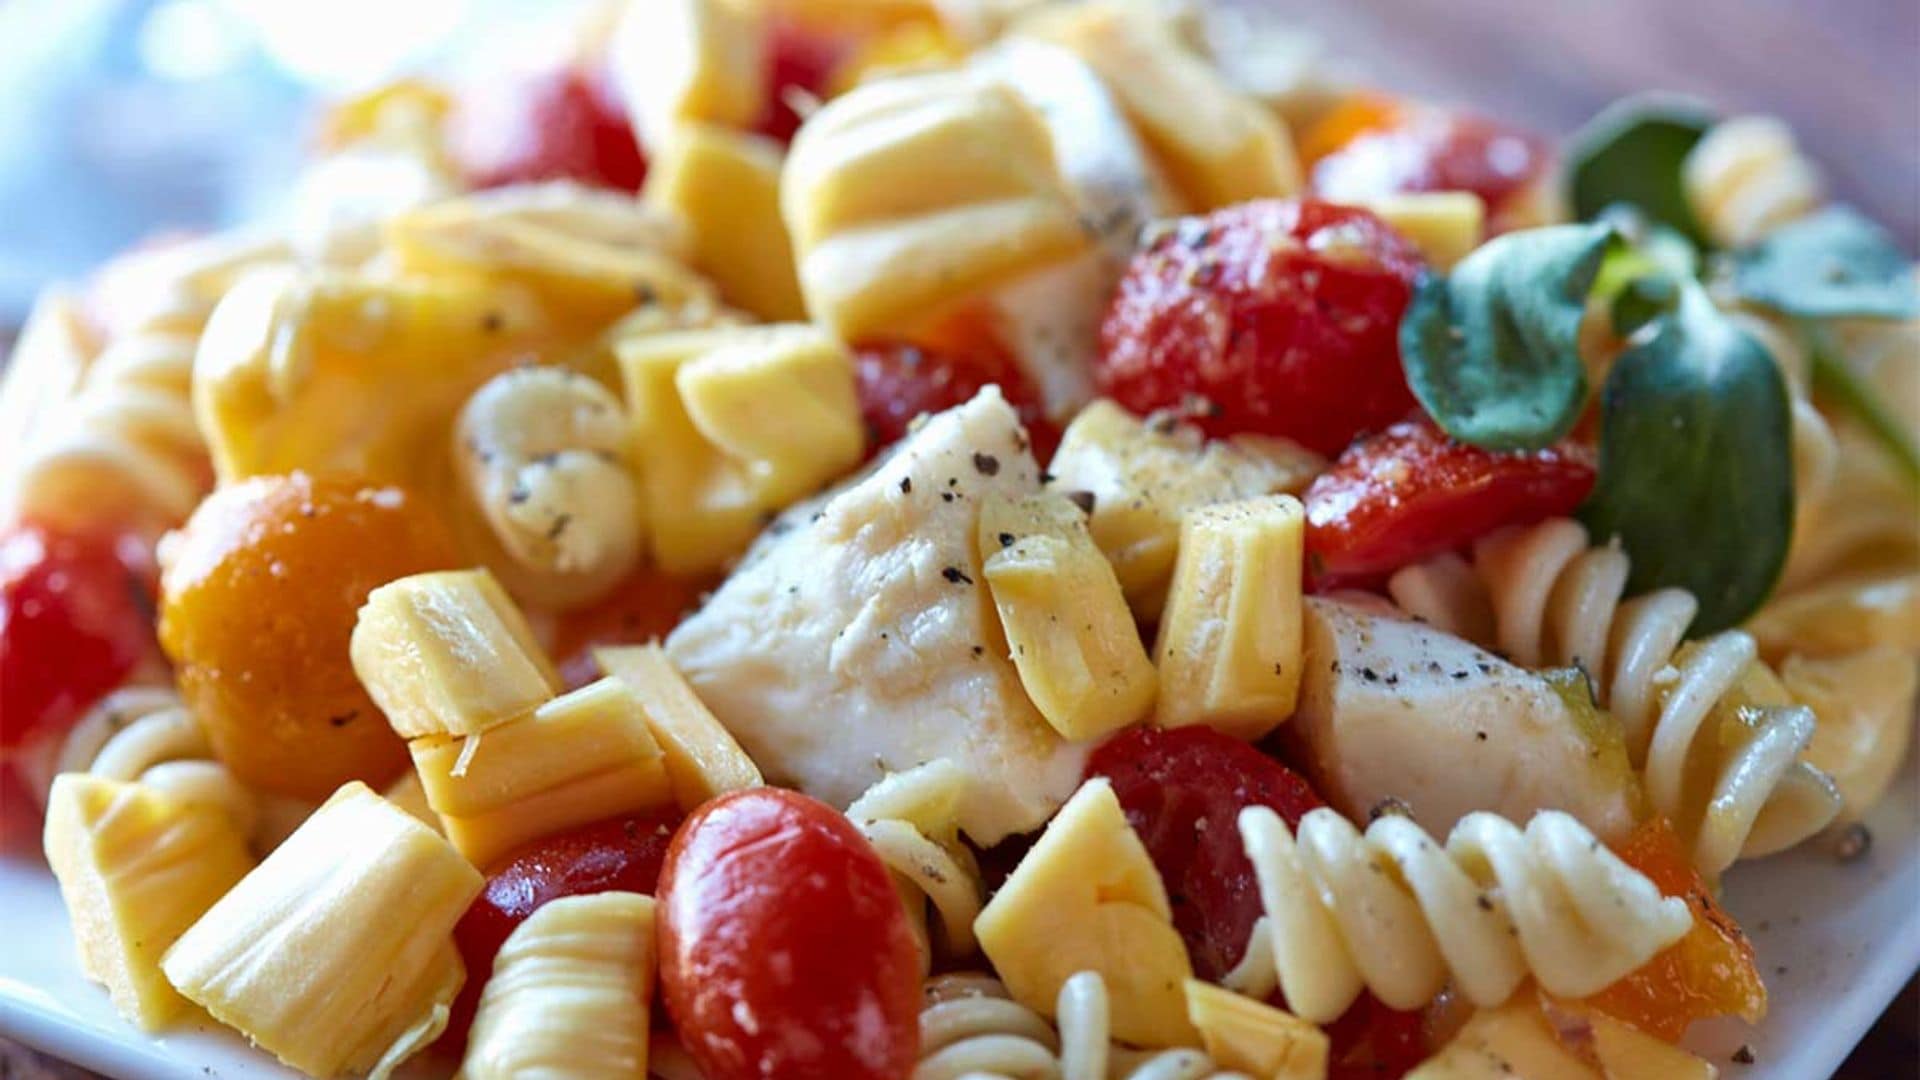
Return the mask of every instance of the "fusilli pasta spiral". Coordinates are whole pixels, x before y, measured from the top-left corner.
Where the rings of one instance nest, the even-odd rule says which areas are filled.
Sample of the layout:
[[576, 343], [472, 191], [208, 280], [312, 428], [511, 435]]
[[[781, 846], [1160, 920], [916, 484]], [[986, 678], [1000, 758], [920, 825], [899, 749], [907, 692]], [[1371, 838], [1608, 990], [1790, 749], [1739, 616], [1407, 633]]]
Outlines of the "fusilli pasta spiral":
[[185, 802], [216, 805], [226, 811], [258, 852], [268, 851], [296, 827], [313, 807], [309, 804], [253, 790], [217, 761], [203, 728], [171, 687], [129, 686], [112, 692], [90, 709], [66, 737], [55, 763], [55, 772], [84, 772], [119, 781], [137, 782], [162, 790]]
[[163, 529], [182, 521], [211, 483], [212, 476], [191, 401], [191, 377], [199, 336], [215, 302], [241, 270], [282, 253], [280, 244], [246, 237], [215, 237], [132, 257], [110, 274], [116, 301], [127, 304], [119, 329], [87, 366], [72, 393], [40, 427], [24, 449], [9, 486], [7, 515], [77, 526], [94, 525], [103, 514]]
[[1831, 779], [1797, 759], [1812, 737], [1815, 717], [1806, 707], [1772, 701], [1738, 709], [1739, 732], [1725, 731], [1716, 721], [1722, 699], [1745, 707], [1743, 681], [1759, 664], [1753, 638], [1739, 630], [1681, 647], [1698, 605], [1691, 593], [1665, 588], [1621, 603], [1629, 575], [1629, 558], [1616, 546], [1590, 547], [1584, 527], [1566, 518], [1494, 533], [1477, 543], [1472, 564], [1452, 553], [1397, 572], [1389, 582], [1388, 591], [1403, 610], [1443, 630], [1496, 650], [1525, 667], [1578, 667], [1589, 673], [1598, 704], [1610, 709], [1622, 725], [1630, 759], [1642, 770], [1653, 809], [1667, 816], [1690, 844], [1695, 864], [1716, 875], [1739, 857], [1772, 853], [1802, 841], [1829, 824], [1839, 807]]
[[1449, 980], [1473, 1003], [1485, 1008], [1504, 1002], [1529, 974], [1548, 992], [1576, 998], [1596, 992], [1637, 968], [1687, 932], [1693, 920], [1685, 901], [1662, 896], [1653, 883], [1611, 853], [1573, 817], [1557, 811], [1541, 811], [1523, 829], [1495, 815], [1477, 812], [1460, 820], [1442, 848], [1410, 819], [1393, 813], [1379, 818], [1362, 834], [1336, 812], [1322, 807], [1302, 817], [1296, 836], [1269, 807], [1243, 809], [1238, 825], [1259, 884], [1271, 949], [1248, 949], [1266, 958], [1293, 1011], [1322, 1025], [1340, 1016], [1365, 987], [1393, 1008], [1410, 1009], [1430, 1002]]
[[1740, 116], [1716, 123], [1688, 154], [1683, 167], [1683, 184], [1698, 223], [1717, 244], [1733, 248], [1751, 246], [1775, 229], [1817, 208], [1823, 200], [1822, 181], [1814, 164], [1801, 154], [1787, 125], [1771, 116]]
[[1136, 1080], [1233, 1080], [1241, 1074], [1221, 1071], [1204, 1051], [1189, 1048], [1138, 1052], [1113, 1045], [1108, 1038], [1108, 1005], [1105, 984], [1098, 973], [1086, 970], [1069, 978], [1061, 989], [1057, 1004], [1058, 1030], [1035, 1011], [1014, 1001], [997, 978], [976, 972], [935, 976], [925, 986], [926, 1005], [920, 1016], [921, 1058], [912, 1075], [914, 1080]]
[[[985, 900], [979, 871], [972, 854], [959, 839], [956, 815], [969, 782], [964, 770], [950, 759], [942, 758], [884, 778], [848, 807], [847, 814], [893, 873], [924, 955], [930, 959], [936, 942], [942, 955], [965, 956], [976, 949], [972, 926]], [[939, 918], [939, 935], [931, 935], [926, 924], [929, 903]]]
[[503, 372], [480, 387], [466, 402], [455, 429], [455, 457], [469, 497], [510, 562], [508, 583], [556, 608], [576, 606], [600, 597], [633, 567], [640, 555], [643, 505], [634, 474], [626, 459], [631, 436], [624, 408], [612, 393], [589, 377], [558, 367], [530, 366]]

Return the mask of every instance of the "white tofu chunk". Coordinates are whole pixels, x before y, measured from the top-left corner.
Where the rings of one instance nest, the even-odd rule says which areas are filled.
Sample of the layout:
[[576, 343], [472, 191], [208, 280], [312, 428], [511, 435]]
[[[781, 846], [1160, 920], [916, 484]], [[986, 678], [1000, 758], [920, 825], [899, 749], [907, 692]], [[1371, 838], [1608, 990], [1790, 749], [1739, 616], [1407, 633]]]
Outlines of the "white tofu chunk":
[[880, 778], [940, 757], [953, 758], [975, 779], [957, 817], [961, 828], [980, 845], [1039, 826], [1074, 792], [1088, 748], [1063, 741], [1027, 700], [1001, 634], [974, 540], [980, 506], [988, 495], [1019, 497], [1039, 492], [1039, 474], [1016, 416], [993, 386], [970, 402], [930, 418], [870, 471], [820, 500], [794, 508], [773, 523], [707, 605], [670, 635], [667, 651], [703, 700], [773, 782], [789, 784], [842, 809]]
[[1546, 808], [1568, 812], [1605, 840], [1621, 836], [1632, 828], [1637, 788], [1617, 732], [1603, 714], [1578, 711], [1547, 680], [1458, 638], [1417, 622], [1369, 612], [1327, 599], [1308, 598], [1304, 612], [1305, 643], [1300, 701], [1291, 726], [1306, 748], [1311, 771], [1322, 792], [1348, 817], [1364, 822], [1370, 810], [1390, 799], [1404, 803], [1424, 829], [1445, 836], [1461, 816], [1479, 809], [1519, 822]]

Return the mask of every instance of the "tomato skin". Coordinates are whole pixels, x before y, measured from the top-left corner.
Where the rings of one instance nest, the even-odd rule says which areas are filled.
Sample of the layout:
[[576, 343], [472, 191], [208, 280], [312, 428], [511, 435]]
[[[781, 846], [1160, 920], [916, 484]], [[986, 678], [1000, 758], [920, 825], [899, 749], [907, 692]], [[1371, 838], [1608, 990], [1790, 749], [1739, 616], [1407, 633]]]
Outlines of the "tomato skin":
[[450, 134], [455, 156], [468, 182], [478, 189], [518, 183], [565, 179], [634, 193], [646, 178], [646, 158], [634, 135], [625, 110], [604, 71], [568, 65], [535, 73], [496, 87], [486, 87], [466, 97], [453, 112]]
[[555, 899], [612, 891], [654, 894], [673, 832], [682, 817], [676, 810], [612, 818], [534, 841], [505, 856], [492, 867], [485, 886], [456, 925], [454, 935], [468, 974], [454, 1005], [443, 1045], [463, 1043], [499, 949], [509, 935], [537, 909]]
[[1592, 489], [1596, 473], [1591, 449], [1570, 440], [1539, 451], [1506, 453], [1490, 451], [1451, 440], [1425, 417], [1399, 423], [1346, 449], [1327, 472], [1315, 478], [1305, 494], [1307, 563], [1312, 584], [1320, 589], [1376, 583], [1395, 569], [1459, 547], [1499, 527], [1530, 523], [1574, 511]]
[[1036, 460], [1044, 466], [1059, 443], [1061, 429], [1047, 417], [1035, 387], [1013, 360], [1002, 351], [982, 342], [962, 348], [928, 348], [899, 341], [864, 344], [855, 350], [856, 393], [869, 436], [869, 450], [875, 453], [901, 439], [918, 415], [936, 413], [971, 400], [986, 385], [998, 385], [1026, 429]]
[[555, 624], [552, 651], [564, 685], [572, 690], [598, 679], [601, 673], [591, 651], [597, 646], [644, 643], [667, 636], [700, 602], [701, 595], [716, 584], [715, 579], [669, 575], [652, 566], [641, 566], [616, 585], [606, 597], [586, 608], [561, 613]]
[[796, 97], [826, 101], [834, 73], [850, 50], [847, 43], [785, 19], [775, 19], [769, 27], [767, 49], [769, 99], [755, 131], [788, 144], [805, 119], [794, 107]]
[[1243, 850], [1236, 820], [1241, 807], [1269, 805], [1293, 828], [1307, 811], [1325, 804], [1304, 778], [1250, 745], [1202, 725], [1166, 729], [1138, 727], [1123, 731], [1098, 747], [1089, 759], [1085, 775], [1108, 777], [1129, 820], [1150, 854], [1168, 890], [1176, 926], [1187, 943], [1197, 977], [1215, 981], [1238, 963], [1262, 907], [1252, 867]]
[[1503, 216], [1549, 173], [1553, 158], [1547, 142], [1536, 135], [1470, 113], [1425, 106], [1383, 109], [1375, 125], [1356, 131], [1311, 166], [1312, 188], [1318, 196], [1335, 201], [1361, 202], [1391, 194], [1444, 191], [1469, 191], [1479, 196], [1486, 205], [1492, 232], [1503, 231]]
[[1141, 416], [1160, 408], [1187, 408], [1211, 437], [1250, 433], [1292, 438], [1325, 455], [1337, 454], [1356, 434], [1384, 426], [1405, 415], [1414, 403], [1398, 358], [1398, 325], [1423, 264], [1411, 244], [1368, 211], [1316, 201], [1266, 200], [1224, 208], [1203, 217], [1184, 218], [1132, 258], [1101, 326], [1097, 377], [1101, 390]]
[[121, 684], [139, 663], [158, 656], [154, 627], [157, 585], [145, 547], [138, 537], [64, 532], [25, 522], [0, 535], [0, 751], [40, 738], [62, 736], [94, 701]]
[[911, 1072], [917, 1053], [920, 988], [919, 957], [901, 904], [882, 861], [844, 816], [819, 801], [781, 788], [756, 788], [723, 795], [694, 812], [673, 840], [660, 886], [661, 990], [683, 1044], [709, 1080], [775, 1077], [793, 1080], [894, 1080]]

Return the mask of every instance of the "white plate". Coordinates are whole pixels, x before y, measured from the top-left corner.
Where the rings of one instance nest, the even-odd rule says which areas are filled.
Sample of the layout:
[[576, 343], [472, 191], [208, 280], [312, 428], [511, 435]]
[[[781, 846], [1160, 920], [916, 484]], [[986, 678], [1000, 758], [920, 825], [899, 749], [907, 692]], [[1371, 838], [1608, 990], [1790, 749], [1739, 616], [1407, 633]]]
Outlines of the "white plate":
[[[1718, 1064], [1727, 1080], [1813, 1080], [1830, 1075], [1920, 964], [1920, 763], [1911, 757], [1896, 788], [1869, 820], [1875, 843], [1863, 858], [1843, 864], [1819, 846], [1739, 867], [1727, 877], [1727, 905], [1751, 934], [1772, 996], [1772, 1015], [1756, 1029], [1735, 1022], [1698, 1026], [1689, 1044]], [[30, 849], [0, 852], [0, 1034], [112, 1076], [137, 1078], [283, 1078], [295, 1075], [210, 1023], [156, 1037], [142, 1034], [117, 1018], [103, 991], [82, 978], [72, 957], [72, 942], [57, 890], [39, 855]], [[1746, 1067], [1729, 1063], [1741, 1044], [1751, 1047], [1756, 1063]]]

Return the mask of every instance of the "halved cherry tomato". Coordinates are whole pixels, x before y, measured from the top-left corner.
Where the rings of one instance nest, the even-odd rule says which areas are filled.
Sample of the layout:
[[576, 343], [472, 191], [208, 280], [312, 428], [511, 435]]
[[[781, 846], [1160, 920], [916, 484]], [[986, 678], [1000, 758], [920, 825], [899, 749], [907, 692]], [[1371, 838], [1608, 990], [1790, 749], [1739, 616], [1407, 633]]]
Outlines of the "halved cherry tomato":
[[638, 191], [646, 173], [646, 157], [636, 141], [624, 106], [603, 70], [569, 64], [505, 83], [480, 87], [458, 103], [451, 116], [450, 133], [454, 154], [471, 185], [486, 188], [518, 183], [565, 179], [625, 191]]
[[1529, 523], [1573, 511], [1588, 495], [1596, 478], [1593, 454], [1585, 445], [1568, 440], [1540, 451], [1506, 453], [1489, 451], [1452, 440], [1424, 417], [1399, 423], [1346, 449], [1329, 470], [1315, 479], [1304, 496], [1307, 524], [1306, 546], [1309, 576], [1317, 588], [1373, 583], [1397, 568], [1456, 548], [1502, 526]]
[[1131, 260], [1101, 326], [1097, 378], [1103, 391], [1142, 416], [1159, 408], [1186, 409], [1211, 436], [1251, 433], [1292, 438], [1325, 455], [1337, 454], [1356, 434], [1391, 424], [1413, 406], [1398, 352], [1398, 324], [1423, 263], [1410, 243], [1368, 211], [1316, 201], [1267, 200], [1228, 207], [1203, 216], [1182, 219]]
[[1398, 1011], [1379, 1001], [1371, 992], [1363, 992], [1353, 1005], [1325, 1029], [1330, 1041], [1327, 1080], [1396, 1080], [1427, 1059], [1434, 1046], [1424, 1011]]
[[1735, 1015], [1751, 1023], [1758, 1022], [1766, 1012], [1767, 992], [1756, 965], [1754, 948], [1736, 921], [1717, 904], [1666, 819], [1657, 816], [1639, 825], [1617, 848], [1620, 858], [1649, 877], [1667, 896], [1684, 897], [1694, 912], [1694, 925], [1687, 935], [1642, 967], [1584, 1003], [1666, 1040], [1678, 1040], [1694, 1020]]
[[715, 585], [715, 579], [670, 575], [651, 566], [642, 566], [622, 580], [606, 597], [591, 606], [562, 614], [555, 623], [552, 650], [563, 681], [568, 688], [578, 688], [601, 676], [591, 652], [596, 646], [645, 643], [668, 634], [699, 604], [702, 593]]
[[1025, 427], [1036, 459], [1044, 466], [1059, 443], [1060, 430], [1045, 414], [1036, 389], [1010, 356], [986, 343], [974, 343], [963, 349], [933, 349], [898, 342], [867, 344], [856, 349], [855, 364], [856, 392], [869, 435], [869, 449], [875, 453], [899, 440], [917, 415], [936, 413], [972, 399], [984, 386], [997, 384]]
[[776, 19], [770, 27], [768, 40], [769, 100], [756, 130], [783, 143], [788, 143], [805, 119], [797, 105], [810, 100], [823, 101], [828, 97], [834, 72], [850, 50], [849, 43], [785, 19]]
[[1374, 110], [1372, 123], [1356, 123], [1353, 110], [1337, 110], [1321, 124], [1347, 122], [1343, 142], [1324, 134], [1314, 140], [1321, 155], [1311, 168], [1312, 186], [1317, 196], [1338, 202], [1363, 202], [1389, 194], [1442, 191], [1469, 191], [1484, 201], [1494, 233], [1512, 225], [1502, 219], [1549, 171], [1553, 157], [1546, 141], [1528, 132], [1469, 113], [1430, 106], [1403, 106]]
[[0, 751], [64, 733], [95, 700], [121, 684], [139, 663], [159, 656], [155, 638], [156, 584], [150, 557], [139, 537], [73, 534], [21, 523], [0, 537]]
[[456, 925], [454, 937], [468, 972], [440, 1045], [456, 1045], [464, 1040], [496, 956], [505, 939], [538, 908], [555, 899], [611, 891], [654, 894], [679, 815], [677, 810], [612, 818], [532, 842], [507, 855], [491, 869], [485, 887]]
[[690, 816], [672, 843], [659, 889], [662, 994], [685, 1047], [708, 1080], [780, 1077], [795, 1080], [895, 1080], [910, 1073], [917, 1051], [920, 998], [919, 958], [903, 907], [880, 858], [841, 813], [805, 795], [772, 787], [725, 794]]
[[1249, 805], [1270, 805], [1292, 828], [1307, 811], [1325, 804], [1304, 778], [1247, 743], [1201, 725], [1168, 729], [1137, 727], [1120, 732], [1093, 752], [1085, 775], [1108, 777], [1128, 819], [1153, 859], [1168, 890], [1176, 925], [1187, 945], [1198, 977], [1215, 981], [1239, 962], [1262, 907], [1251, 865], [1243, 850], [1237, 823], [1238, 811]]

